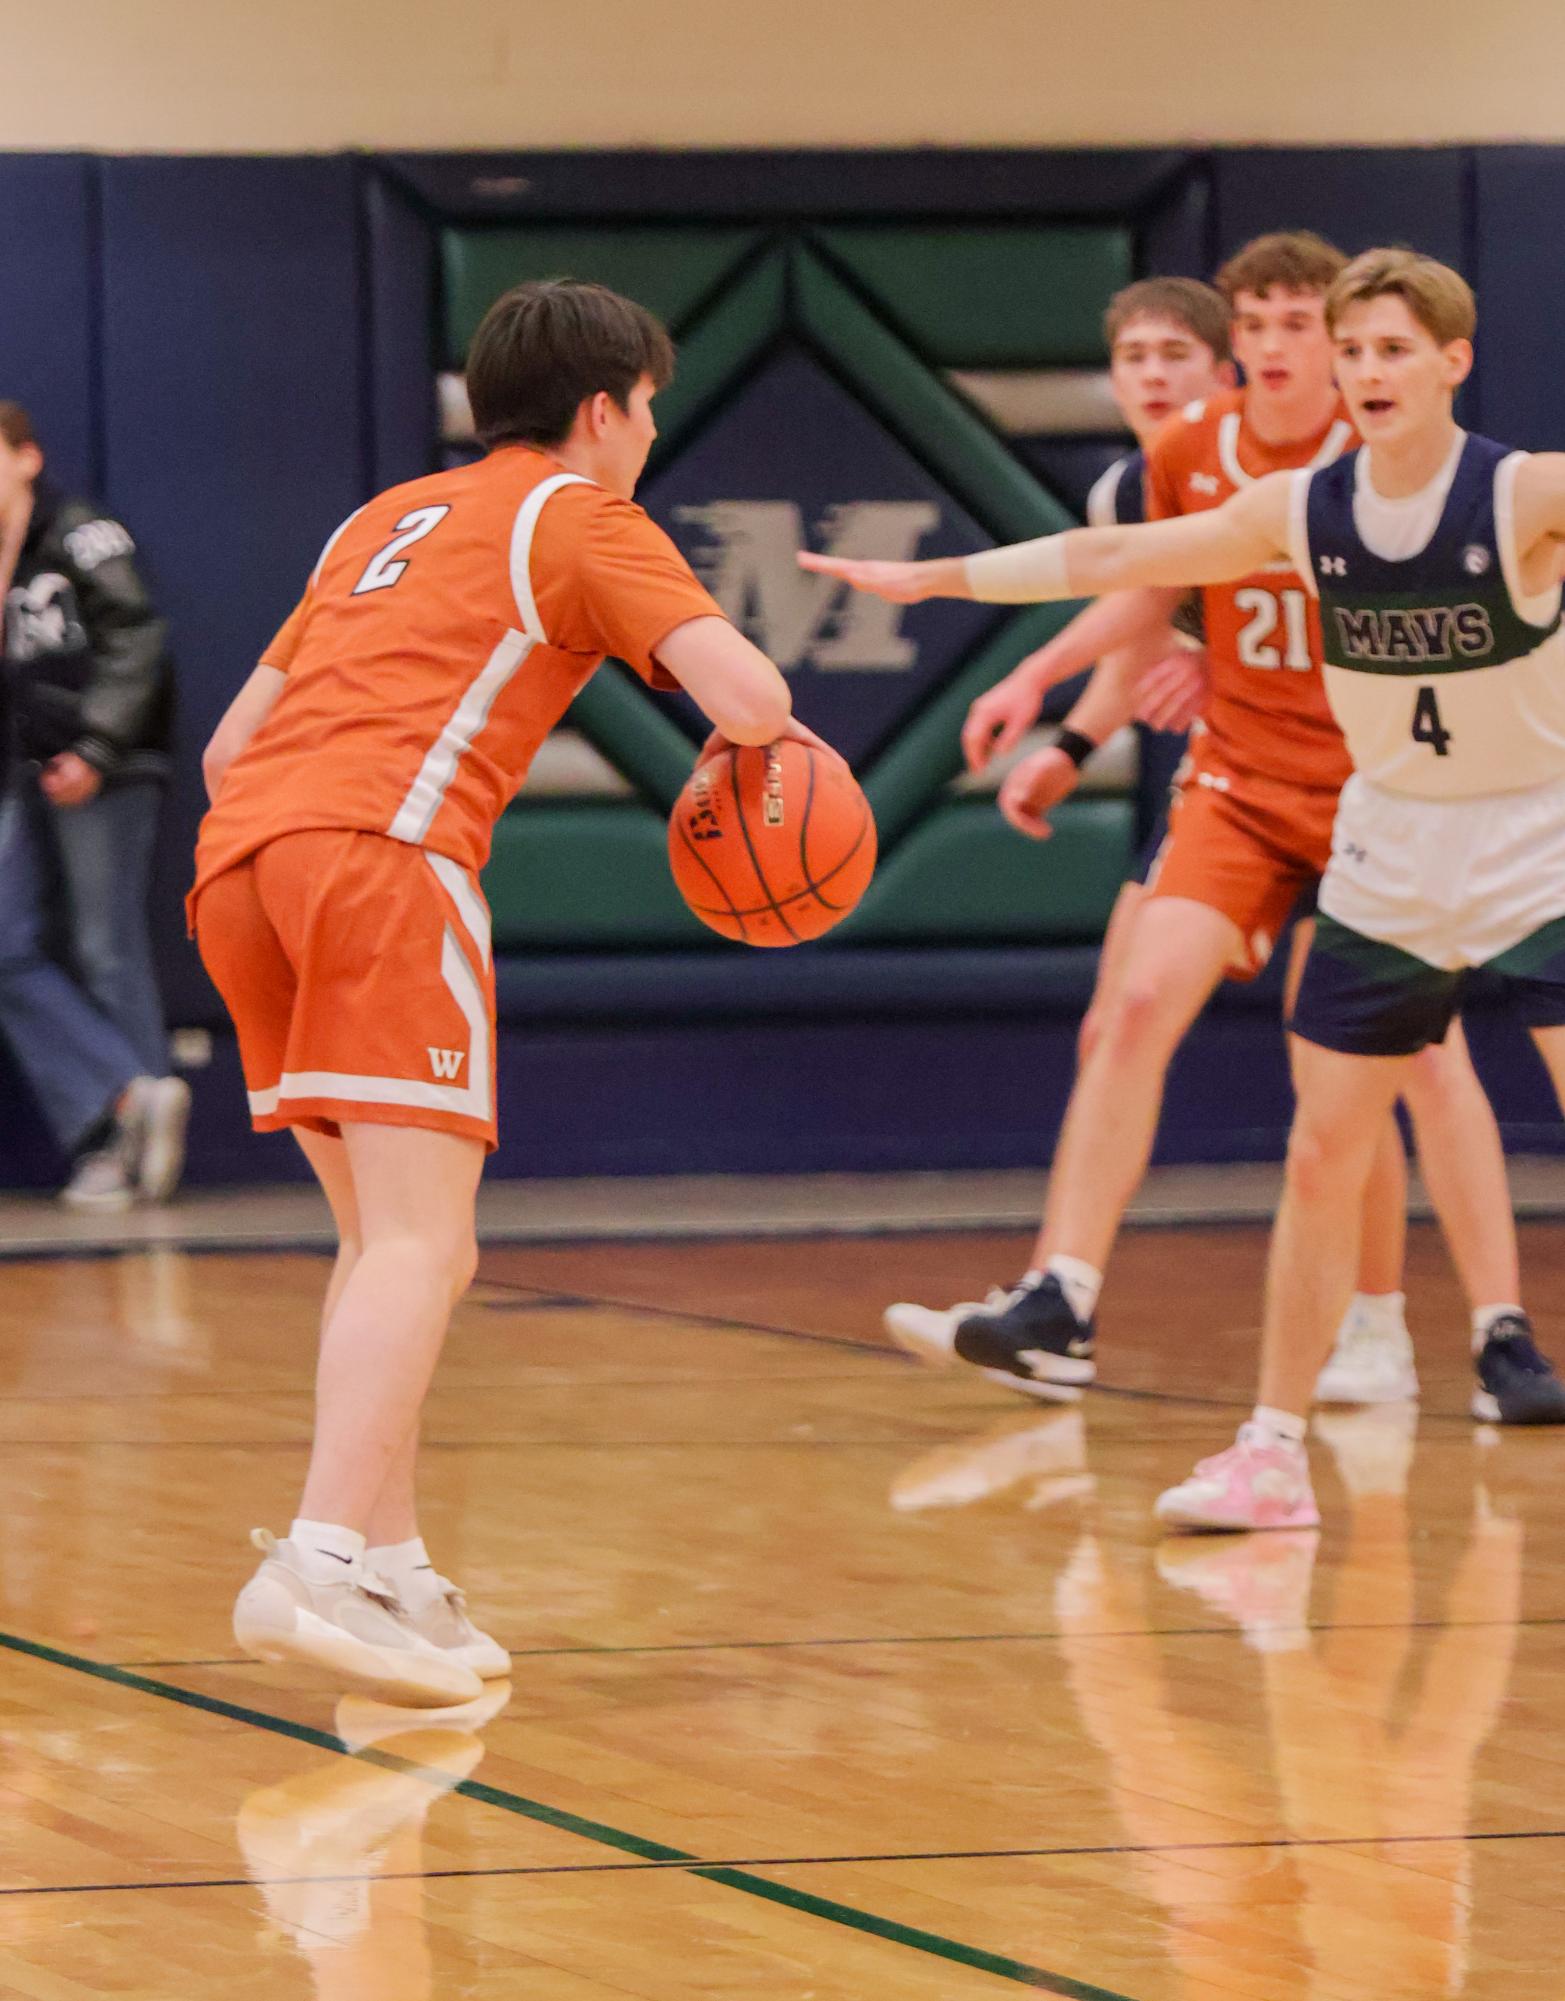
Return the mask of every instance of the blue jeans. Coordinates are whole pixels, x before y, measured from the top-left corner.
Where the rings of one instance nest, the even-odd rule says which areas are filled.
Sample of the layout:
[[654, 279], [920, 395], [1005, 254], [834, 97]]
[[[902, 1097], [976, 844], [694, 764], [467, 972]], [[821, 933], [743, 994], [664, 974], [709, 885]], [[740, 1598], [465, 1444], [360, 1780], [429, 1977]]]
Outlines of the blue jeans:
[[[136, 783], [108, 790], [79, 808], [55, 808], [44, 799], [33, 776], [19, 773], [0, 807], [0, 1029], [63, 1152], [74, 1155], [134, 1075], [169, 1073], [168, 1043], [154, 974], [146, 904], [161, 793], [154, 783]], [[49, 948], [60, 943], [71, 970]]]

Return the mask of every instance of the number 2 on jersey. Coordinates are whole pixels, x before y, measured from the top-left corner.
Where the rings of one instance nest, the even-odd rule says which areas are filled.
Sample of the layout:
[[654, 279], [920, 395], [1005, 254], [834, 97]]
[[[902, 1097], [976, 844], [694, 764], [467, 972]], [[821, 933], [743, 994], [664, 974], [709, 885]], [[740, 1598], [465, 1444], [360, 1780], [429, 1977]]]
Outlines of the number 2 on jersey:
[[407, 559], [401, 559], [402, 552], [429, 535], [451, 510], [448, 504], [416, 508], [396, 523], [397, 533], [368, 563], [353, 589], [353, 596], [394, 587], [408, 567]]
[[1451, 733], [1443, 724], [1438, 705], [1436, 691], [1433, 685], [1425, 684], [1419, 687], [1412, 719], [1411, 736], [1414, 741], [1431, 745], [1437, 756], [1448, 756]]
[[[1249, 618], [1237, 638], [1237, 655], [1244, 666], [1272, 671], [1284, 666], [1293, 671], [1308, 671], [1315, 665], [1311, 651], [1306, 592], [1296, 587], [1276, 591], [1251, 587], [1235, 593], [1235, 606]], [[1281, 645], [1273, 638], [1280, 621], [1283, 629]]]

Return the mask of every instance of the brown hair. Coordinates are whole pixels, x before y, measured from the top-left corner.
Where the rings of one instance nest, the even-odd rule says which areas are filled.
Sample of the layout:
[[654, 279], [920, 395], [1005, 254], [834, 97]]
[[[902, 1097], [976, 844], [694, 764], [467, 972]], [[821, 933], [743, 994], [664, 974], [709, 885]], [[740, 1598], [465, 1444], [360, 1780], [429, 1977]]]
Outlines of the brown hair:
[[1471, 340], [1476, 326], [1475, 296], [1464, 278], [1456, 270], [1408, 248], [1380, 248], [1364, 252], [1344, 269], [1327, 295], [1326, 310], [1328, 329], [1335, 332], [1337, 322], [1348, 306], [1388, 295], [1401, 298], [1414, 319], [1442, 346], [1457, 340]]
[[29, 412], [18, 402], [7, 400], [0, 400], [0, 436], [9, 447], [14, 450], [37, 442]]
[[1111, 352], [1126, 326], [1139, 318], [1163, 317], [1183, 327], [1193, 338], [1210, 349], [1218, 363], [1230, 360], [1230, 309], [1227, 301], [1214, 288], [1192, 278], [1171, 277], [1140, 280], [1114, 294], [1104, 314], [1104, 338]]
[[489, 309], [472, 340], [467, 363], [467, 386], [477, 436], [487, 448], [516, 441], [550, 446], [566, 438], [582, 401], [603, 390], [624, 410], [636, 382], [645, 374], [661, 389], [673, 378], [674, 350], [665, 328], [646, 308], [600, 285], [568, 279], [524, 283], [503, 294]]
[[1241, 291], [1263, 298], [1275, 287], [1286, 292], [1327, 294], [1347, 264], [1347, 257], [1315, 232], [1301, 230], [1266, 234], [1247, 243], [1221, 267], [1214, 283], [1232, 307]]

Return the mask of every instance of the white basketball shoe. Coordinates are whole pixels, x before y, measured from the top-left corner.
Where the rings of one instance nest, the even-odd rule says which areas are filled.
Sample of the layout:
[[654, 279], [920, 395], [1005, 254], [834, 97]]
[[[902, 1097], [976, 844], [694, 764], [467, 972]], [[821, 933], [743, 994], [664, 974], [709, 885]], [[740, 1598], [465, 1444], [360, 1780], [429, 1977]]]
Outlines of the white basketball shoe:
[[1412, 1342], [1404, 1320], [1401, 1295], [1388, 1295], [1384, 1305], [1356, 1297], [1347, 1310], [1338, 1333], [1336, 1346], [1316, 1382], [1315, 1400], [1324, 1404], [1371, 1405], [1418, 1399], [1419, 1389]]
[[459, 1704], [483, 1694], [483, 1683], [475, 1670], [430, 1641], [413, 1626], [390, 1586], [356, 1559], [328, 1559], [343, 1572], [320, 1578], [321, 1563], [306, 1565], [291, 1543], [258, 1528], [250, 1539], [264, 1555], [259, 1569], [239, 1594], [232, 1621], [236, 1640], [243, 1649], [266, 1662], [297, 1662], [323, 1671], [341, 1687], [356, 1688], [392, 1701], [417, 1706]]

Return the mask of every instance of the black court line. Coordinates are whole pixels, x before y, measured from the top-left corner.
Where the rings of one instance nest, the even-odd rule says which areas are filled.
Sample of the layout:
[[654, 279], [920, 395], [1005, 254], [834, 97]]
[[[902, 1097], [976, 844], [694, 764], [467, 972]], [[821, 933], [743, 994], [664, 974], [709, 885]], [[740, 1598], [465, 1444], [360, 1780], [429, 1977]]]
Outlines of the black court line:
[[[820, 1637], [790, 1639], [705, 1641], [635, 1645], [587, 1645], [508, 1649], [512, 1661], [564, 1658], [610, 1658], [731, 1652], [1037, 1644], [1052, 1644], [1068, 1636], [1062, 1628], [1019, 1632]], [[1324, 1636], [1345, 1633], [1541, 1630], [1565, 1627], [1565, 1615], [1501, 1620], [1400, 1619], [1384, 1621], [1267, 1623], [1268, 1632]], [[1156, 1628], [1111, 1629], [1069, 1636], [1084, 1643], [1169, 1638], [1202, 1638], [1243, 1639], [1241, 1628], [1233, 1624]], [[247, 1656], [139, 1660], [112, 1664], [129, 1670], [246, 1667], [254, 1664]]]
[[[1132, 1997], [995, 1953], [749, 1873], [745, 1867], [707, 1861], [691, 1853], [469, 1778], [450, 1787], [435, 1773], [442, 1794], [450, 1792], [636, 1857], [639, 1862], [671, 1865], [695, 1877], [939, 1959], [1059, 1997], [1059, 2001], [1132, 2001]], [[375, 1764], [416, 1777], [427, 1776], [426, 1768], [372, 1748], [355, 1753], [334, 1735], [263, 1712], [202, 1695], [0, 1631], [0, 1648], [124, 1688], [310, 1745], [333, 1754]]]
[[[605, 1294], [584, 1293], [577, 1296], [583, 1306], [634, 1313], [652, 1319], [668, 1320], [728, 1332], [750, 1333], [828, 1346], [880, 1357], [901, 1365], [918, 1366], [915, 1358], [886, 1343], [847, 1336], [828, 1335], [786, 1325], [659, 1305]], [[1251, 1400], [1237, 1400], [1116, 1386], [1095, 1382], [1091, 1387], [1092, 1396], [1210, 1408], [1250, 1410]], [[497, 1290], [532, 1296], [542, 1290], [514, 1281], [481, 1276], [479, 1283]], [[481, 1302], [485, 1311], [505, 1311], [505, 1302]], [[1058, 1407], [1064, 1408], [1068, 1400], [1059, 1399]]]
[[[296, 1884], [393, 1882], [680, 1872], [702, 1875], [754, 1868], [799, 1869], [889, 1863], [955, 1862], [1006, 1859], [1064, 1860], [1103, 1857], [1278, 1851], [1565, 1840], [1565, 1829], [1522, 1830], [1492, 1830], [1442, 1834], [1387, 1834], [1383, 1832], [1339, 1836], [1144, 1844], [1116, 1843], [1073, 1846], [985, 1848], [923, 1851], [889, 1851], [801, 1856], [751, 1856], [691, 1866], [691, 1859], [435, 1868], [406, 1871], [336, 1872], [298, 1876], [252, 1876], [136, 1882], [0, 1886], [0, 1899], [216, 1888], [282, 1887]], [[365, 1751], [351, 1754], [356, 1760], [401, 1768], [405, 1762], [390, 1754]]]

